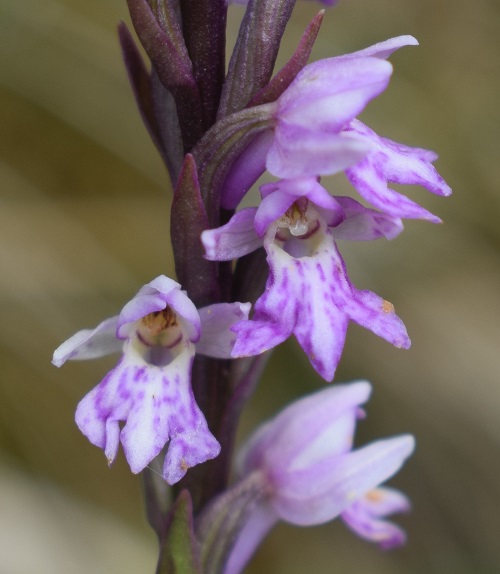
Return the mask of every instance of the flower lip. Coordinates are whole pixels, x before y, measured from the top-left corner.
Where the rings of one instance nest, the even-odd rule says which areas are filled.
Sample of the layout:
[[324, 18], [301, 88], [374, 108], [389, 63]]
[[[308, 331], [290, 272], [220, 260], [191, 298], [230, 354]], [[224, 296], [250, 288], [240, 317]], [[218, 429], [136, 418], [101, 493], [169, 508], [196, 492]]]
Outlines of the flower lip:
[[[298, 199], [284, 189], [276, 189], [265, 196], [255, 215], [255, 228], [258, 234], [262, 229], [265, 234], [263, 240], [270, 272], [265, 291], [255, 302], [253, 319], [238, 322], [231, 329], [238, 335], [231, 355], [236, 358], [259, 354], [281, 343], [293, 334], [308, 356], [315, 370], [326, 380], [332, 381], [342, 353], [349, 321], [354, 321], [398, 347], [408, 348], [410, 343], [405, 326], [396, 314], [375, 293], [356, 289], [349, 280], [344, 264], [328, 225], [335, 222], [324, 217], [309, 194], [308, 219], [320, 223], [317, 229], [311, 224], [309, 238], [288, 236], [287, 228], [277, 233], [279, 222], [275, 221]], [[378, 234], [368, 226], [367, 235], [374, 239]], [[310, 179], [321, 189], [328, 194], [314, 179]], [[338, 208], [343, 211], [339, 203], [332, 198]], [[291, 184], [281, 181], [280, 186]]]

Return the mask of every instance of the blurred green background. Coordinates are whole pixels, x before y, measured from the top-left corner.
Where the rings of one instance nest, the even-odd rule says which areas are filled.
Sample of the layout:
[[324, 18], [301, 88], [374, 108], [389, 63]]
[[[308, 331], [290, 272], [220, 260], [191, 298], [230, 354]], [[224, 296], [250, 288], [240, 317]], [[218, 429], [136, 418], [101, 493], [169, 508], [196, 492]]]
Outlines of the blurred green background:
[[[101, 451], [90, 445], [73, 424], [76, 402], [100, 380], [115, 359], [69, 364], [59, 370], [49, 364], [53, 349], [75, 331], [116, 313], [141, 285], [161, 273], [174, 274], [168, 238], [170, 190], [166, 173], [139, 119], [120, 57], [116, 34], [117, 20], [128, 18], [124, 0], [0, 0], [0, 506], [0, 574], [153, 573], [156, 557], [155, 540], [143, 519], [139, 478], [130, 474], [121, 455], [110, 470]], [[402, 49], [391, 58], [396, 71], [388, 91], [369, 106], [362, 118], [381, 134], [405, 143], [439, 151], [437, 167], [455, 191], [451, 199], [440, 199], [415, 188], [407, 192], [445, 220], [444, 226], [408, 221], [405, 233], [394, 241], [341, 246], [354, 282], [391, 300], [407, 325], [414, 344], [409, 352], [400, 351], [352, 324], [337, 377], [340, 382], [365, 377], [375, 384], [367, 420], [359, 425], [359, 443], [406, 431], [417, 435], [417, 452], [392, 484], [407, 491], [414, 504], [414, 512], [401, 518], [411, 540], [405, 548], [385, 554], [351, 534], [340, 522], [302, 530], [283, 525], [276, 528], [248, 569], [255, 573], [427, 573], [500, 573], [500, 385], [498, 379], [500, 351], [500, 267], [499, 263], [500, 169], [500, 4], [494, 0], [398, 0], [345, 0], [327, 13], [313, 58], [342, 54], [400, 34], [415, 34], [422, 46]], [[242, 435], [295, 397], [323, 386], [293, 341], [277, 351], [242, 424]], [[283, 44], [280, 64], [295, 46], [306, 23], [319, 8], [315, 2], [299, 2]], [[230, 9], [229, 43], [234, 42], [242, 8]], [[347, 189], [341, 178], [326, 178], [329, 189], [343, 192]]]

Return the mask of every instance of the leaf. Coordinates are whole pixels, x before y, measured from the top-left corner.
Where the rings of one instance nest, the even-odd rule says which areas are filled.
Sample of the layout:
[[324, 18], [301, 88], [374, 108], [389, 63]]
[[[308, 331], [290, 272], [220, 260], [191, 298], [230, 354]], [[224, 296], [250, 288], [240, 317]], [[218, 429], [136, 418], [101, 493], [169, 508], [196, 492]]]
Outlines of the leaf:
[[221, 119], [207, 132], [193, 150], [193, 155], [195, 159], [199, 174], [201, 193], [207, 211], [210, 228], [220, 226], [220, 197], [223, 185], [234, 162], [256, 137], [263, 132], [272, 128], [274, 105], [268, 104], [242, 110]]
[[174, 33], [176, 28], [171, 28], [172, 33], [166, 33], [156, 19], [155, 15], [146, 0], [128, 0], [129, 12], [136, 32], [145, 50], [156, 69], [163, 83], [171, 91], [180, 86], [194, 86], [195, 82], [192, 72], [192, 66], [185, 46], [180, 41], [178, 35]]
[[229, 65], [228, 72], [222, 93], [218, 116], [220, 118], [244, 108], [256, 93], [270, 82], [281, 39], [295, 4], [295, 0], [249, 0]]
[[262, 473], [254, 472], [238, 482], [230, 488], [211, 501], [196, 519], [196, 531], [197, 537], [200, 542], [200, 559], [204, 574], [218, 574], [224, 571], [225, 565], [240, 534], [251, 515], [252, 512], [266, 496], [266, 485]]
[[157, 123], [162, 146], [164, 150], [164, 160], [168, 169], [173, 187], [178, 179], [184, 156], [183, 141], [177, 114], [177, 107], [174, 99], [171, 93], [161, 82], [154, 68], [151, 70], [151, 93], [153, 109]]
[[210, 227], [200, 192], [196, 164], [192, 155], [186, 154], [174, 195], [171, 212], [171, 236], [177, 277], [183, 288], [187, 290], [189, 296], [198, 307], [219, 300], [219, 291], [216, 273], [217, 265], [204, 258], [204, 250], [200, 238], [201, 232]]
[[[184, 150], [189, 151], [203, 134], [202, 121], [202, 113], [199, 90], [193, 74], [192, 65], [185, 45], [182, 38], [175, 14], [165, 10], [161, 12], [163, 28], [157, 20], [155, 14], [146, 0], [127, 0], [130, 14], [134, 28], [162, 83], [171, 92], [176, 104], [179, 122], [183, 138]], [[169, 26], [166, 25], [166, 15], [170, 15]]]
[[145, 66], [141, 56], [129, 30], [124, 22], [120, 22], [118, 26], [118, 32], [123, 58], [133, 92], [143, 121], [151, 138], [162, 156], [164, 156], [164, 151], [158, 126], [153, 108], [151, 88], [151, 78], [149, 73]]
[[305, 31], [297, 48], [293, 55], [281, 70], [273, 77], [271, 81], [256, 94], [249, 103], [248, 107], [272, 102], [277, 100], [280, 95], [284, 92], [307, 63], [309, 58], [315, 41], [319, 32], [325, 11], [321, 10], [313, 19]]
[[199, 564], [199, 548], [194, 534], [191, 497], [187, 490], [183, 490], [179, 495], [172, 510], [171, 519], [166, 537], [161, 546], [160, 551], [160, 556], [157, 568], [156, 574], [201, 574], [201, 570]]

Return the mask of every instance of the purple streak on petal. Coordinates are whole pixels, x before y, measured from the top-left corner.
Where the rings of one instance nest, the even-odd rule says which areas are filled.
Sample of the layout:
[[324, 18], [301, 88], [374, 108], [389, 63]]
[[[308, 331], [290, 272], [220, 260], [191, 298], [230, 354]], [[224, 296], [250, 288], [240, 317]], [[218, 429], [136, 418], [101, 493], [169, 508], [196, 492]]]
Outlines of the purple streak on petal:
[[346, 170], [346, 174], [349, 180], [363, 198], [377, 208], [396, 217], [415, 219], [423, 219], [435, 223], [441, 223], [440, 219], [405, 196], [387, 187], [387, 181], [386, 177], [382, 175], [375, 165], [375, 163], [381, 164], [387, 159], [377, 154], [368, 159], [365, 159], [354, 167]]
[[436, 195], [447, 196], [451, 194], [451, 189], [431, 164], [437, 157], [434, 153], [427, 150], [406, 146], [381, 137], [359, 121], [354, 120], [346, 130], [347, 133], [354, 133], [370, 142], [374, 145], [374, 150], [362, 161], [346, 170], [346, 174], [350, 182], [365, 199], [380, 210], [397, 217], [425, 219], [435, 223], [441, 222], [438, 218], [412, 201], [388, 187], [388, 182], [421, 185]]
[[[190, 376], [194, 347], [188, 346], [165, 367], [157, 367], [144, 362], [138, 351], [139, 341], [127, 341], [123, 357], [117, 365], [78, 405], [75, 418], [80, 429], [94, 445], [104, 449], [110, 463], [116, 456], [119, 436], [132, 472], [138, 473], [157, 456], [169, 440], [174, 447], [168, 461], [165, 477], [167, 481], [175, 481], [175, 477], [183, 475], [189, 467], [218, 455], [219, 445], [209, 431], [204, 417], [195, 402], [190, 385]], [[183, 440], [186, 447], [179, 455], [179, 445]], [[120, 433], [119, 422], [126, 422]]]
[[[77, 425], [90, 442], [102, 449], [106, 449], [108, 431], [115, 435], [119, 420], [124, 420], [130, 408], [130, 399], [128, 366], [123, 356], [114, 369], [109, 372], [97, 387], [91, 390], [78, 404], [75, 417]], [[116, 454], [114, 447], [115, 440], [110, 438], [108, 450], [114, 451], [108, 459], [111, 462]]]
[[216, 229], [202, 231], [201, 240], [206, 251], [206, 258], [213, 261], [225, 261], [239, 258], [257, 249], [262, 246], [262, 240], [257, 234], [254, 227], [254, 219], [257, 208], [245, 208], [235, 214], [227, 224]]
[[157, 367], [149, 367], [139, 378], [135, 369], [134, 383], [130, 385], [131, 399], [131, 405], [127, 416], [126, 423], [121, 433], [121, 440], [127, 460], [133, 473], [137, 473], [144, 469], [161, 451], [167, 442], [172, 431], [170, 422], [175, 395], [169, 393], [171, 382], [164, 375], [164, 370]]
[[260, 544], [279, 519], [272, 507], [265, 503], [260, 503], [253, 510], [248, 521], [239, 535], [226, 563], [223, 574], [241, 574], [246, 565]]
[[410, 508], [410, 501], [404, 494], [397, 490], [385, 487], [380, 487], [368, 492], [354, 503], [341, 514], [341, 518], [351, 530], [364, 539], [378, 544], [380, 548], [387, 550], [400, 546], [406, 542], [406, 534], [402, 528], [384, 518], [394, 513], [407, 512]]
[[418, 41], [411, 35], [402, 35], [373, 45], [367, 48], [348, 54], [340, 56], [340, 58], [374, 57], [379, 58], [386, 59], [395, 51], [405, 46], [414, 45], [418, 45]]
[[383, 550], [389, 550], [404, 545], [407, 539], [405, 531], [402, 528], [390, 521], [377, 519], [368, 514], [365, 514], [364, 510], [359, 503], [355, 503], [349, 508], [341, 513], [341, 517], [345, 524], [356, 534], [362, 538], [370, 542], [375, 542]]
[[352, 304], [347, 302], [345, 312], [349, 314], [350, 318], [362, 326], [370, 330], [379, 336], [391, 343], [398, 348], [408, 349], [411, 343], [404, 324], [396, 314], [393, 305], [372, 292], [356, 290], [355, 296], [352, 300]]
[[344, 211], [345, 219], [331, 229], [332, 234], [335, 240], [366, 241], [377, 239], [383, 237], [389, 239], [393, 239], [403, 231], [403, 225], [400, 218], [389, 215], [367, 208], [352, 198], [335, 196], [338, 202]]
[[[217, 457], [221, 448], [219, 443], [210, 432], [205, 421], [195, 430], [188, 430], [173, 437], [169, 446], [165, 459], [163, 470], [163, 476], [168, 483], [172, 485], [178, 482], [186, 473], [191, 468], [199, 464]], [[204, 418], [200, 410], [199, 414]]]
[[300, 295], [297, 300], [297, 321], [294, 331], [297, 340], [308, 356], [313, 367], [325, 380], [332, 380], [343, 351], [349, 318], [342, 307], [338, 305], [332, 296], [342, 279], [342, 272], [336, 267], [334, 259], [324, 259], [320, 262], [309, 257], [309, 261], [296, 260], [296, 264], [303, 268], [300, 280]]
[[224, 209], [236, 209], [243, 197], [252, 186], [264, 172], [266, 168], [266, 157], [270, 146], [274, 136], [272, 130], [267, 130], [257, 136], [242, 153], [233, 164], [224, 184], [221, 196], [221, 204]]
[[202, 335], [196, 346], [196, 353], [218, 358], [231, 358], [231, 352], [233, 348], [236, 337], [235, 333], [230, 330], [230, 327], [237, 322], [248, 318], [248, 315], [251, 307], [251, 303], [226, 303], [216, 304], [203, 308], [199, 310], [202, 329]]
[[296, 305], [290, 290], [291, 281], [288, 269], [284, 266], [273, 264], [268, 250], [268, 262], [270, 266], [269, 275], [264, 294], [260, 297], [254, 307], [254, 316], [252, 321], [242, 321], [234, 325], [231, 329], [238, 335], [232, 354], [234, 358], [257, 355], [279, 345], [291, 335], [296, 321], [295, 312]]
[[271, 322], [267, 320], [240, 321], [231, 328], [236, 333], [237, 337], [232, 353], [232, 358], [237, 358], [254, 356], [262, 353], [284, 342], [291, 334], [291, 330], [285, 328], [285, 326], [277, 322]]
[[369, 492], [353, 504], [341, 514], [342, 519], [351, 530], [361, 537], [371, 542], [377, 543], [381, 549], [388, 550], [403, 545], [406, 541], [406, 534], [403, 529], [391, 522], [382, 519], [391, 514], [410, 510], [410, 501], [404, 494], [397, 490], [385, 487], [379, 487]]
[[361, 497], [392, 476], [399, 470], [406, 459], [414, 451], [414, 438], [408, 434], [378, 441], [355, 451], [333, 458], [327, 458], [304, 470], [281, 476], [281, 482], [272, 501], [273, 507], [282, 519], [297, 525], [308, 525], [324, 523], [336, 517]]
[[118, 316], [107, 319], [102, 322], [94, 329], [88, 329], [79, 331], [59, 346], [54, 352], [52, 362], [55, 366], [60, 367], [68, 360], [81, 360], [92, 359], [116, 352], [120, 352], [124, 343], [116, 338], [116, 331]]

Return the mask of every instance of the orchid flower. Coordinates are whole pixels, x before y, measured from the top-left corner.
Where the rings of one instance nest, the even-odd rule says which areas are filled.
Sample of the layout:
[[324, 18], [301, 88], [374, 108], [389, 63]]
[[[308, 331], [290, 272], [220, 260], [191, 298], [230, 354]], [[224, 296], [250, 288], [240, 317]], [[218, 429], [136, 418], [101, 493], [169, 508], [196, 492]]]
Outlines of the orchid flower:
[[288, 179], [329, 175], [344, 172], [358, 193], [373, 206], [390, 215], [401, 218], [421, 218], [436, 223], [441, 220], [404, 196], [388, 187], [389, 182], [421, 185], [437, 195], [447, 196], [451, 194], [450, 188], [431, 164], [438, 158], [434, 152], [406, 146], [381, 137], [355, 118], [366, 106], [387, 87], [393, 68], [385, 59], [400, 47], [419, 44], [413, 36], [399, 36], [360, 51], [311, 63], [304, 68], [274, 104], [273, 112], [274, 122], [272, 133], [262, 133], [234, 165], [226, 181], [222, 197], [223, 207], [235, 209], [248, 189], [266, 169], [276, 177]]
[[240, 321], [231, 328], [238, 335], [232, 355], [236, 357], [256, 355], [280, 344], [293, 333], [315, 369], [325, 380], [332, 380], [343, 349], [348, 323], [352, 320], [369, 329], [398, 347], [408, 348], [410, 344], [404, 325], [395, 313], [393, 305], [372, 292], [357, 290], [350, 281], [334, 239], [368, 240], [383, 236], [393, 238], [403, 229], [400, 219], [368, 209], [352, 199], [332, 196], [313, 178], [299, 178], [263, 185], [261, 189], [263, 200], [259, 207], [240, 210], [224, 227], [203, 232], [202, 239], [208, 260], [225, 260], [239, 257], [263, 245], [267, 253], [269, 275], [265, 291], [255, 303], [253, 319]]
[[240, 533], [227, 562], [224, 574], [239, 574], [269, 530], [280, 520], [299, 526], [318, 525], [340, 517], [354, 532], [384, 548], [400, 545], [405, 542], [405, 534], [401, 528], [384, 518], [390, 514], [409, 510], [409, 502], [405, 495], [396, 490], [378, 486], [395, 474], [414, 450], [414, 438], [410, 435], [403, 435], [377, 441], [353, 451], [353, 440], [357, 420], [365, 415], [360, 406], [367, 401], [371, 392], [370, 383], [362, 381], [344, 385], [334, 385], [294, 402], [275, 417], [257, 429], [240, 453], [239, 476], [261, 481], [261, 494]]
[[169, 442], [163, 468], [163, 476], [168, 483], [173, 484], [182, 478], [189, 468], [218, 456], [220, 445], [208, 428], [205, 417], [196, 403], [191, 387], [191, 369], [195, 353], [221, 358], [230, 358], [235, 336], [229, 329], [233, 323], [248, 316], [250, 305], [238, 303], [212, 305], [198, 310], [176, 282], [162, 275], [143, 287], [118, 315], [102, 322], [94, 329], [80, 331], [65, 342], [54, 352], [53, 363], [59, 367], [67, 360], [90, 359], [121, 351], [122, 355], [117, 364], [96, 387], [81, 400], [76, 411], [76, 422], [83, 434], [95, 445], [103, 449], [110, 464], [115, 460], [120, 441], [132, 472], [137, 473], [144, 469]]

